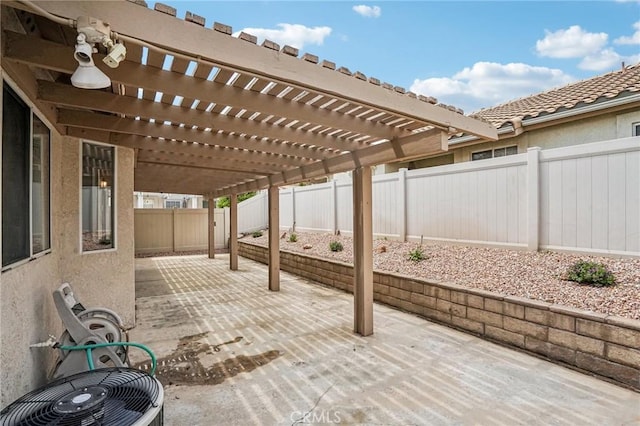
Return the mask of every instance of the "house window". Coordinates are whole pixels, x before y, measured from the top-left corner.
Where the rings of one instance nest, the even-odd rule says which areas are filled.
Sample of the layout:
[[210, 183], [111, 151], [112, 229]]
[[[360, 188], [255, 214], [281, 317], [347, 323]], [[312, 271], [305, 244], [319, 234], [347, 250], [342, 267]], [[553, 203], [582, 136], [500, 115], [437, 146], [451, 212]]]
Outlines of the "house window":
[[50, 131], [45, 125], [7, 84], [3, 82], [2, 148], [2, 268], [50, 249]]
[[82, 237], [82, 251], [87, 252], [115, 248], [114, 220], [115, 180], [115, 147], [83, 142], [82, 147]]
[[640, 122], [638, 123], [633, 123], [632, 126], [632, 136], [640, 136]]
[[493, 149], [486, 150], [472, 153], [471, 158], [472, 161], [480, 160], [499, 157], [503, 157], [509, 155], [513, 155], [517, 154], [517, 146], [508, 146], [510, 147], [505, 147]]
[[165, 208], [181, 208], [182, 206], [182, 205], [181, 201], [177, 200], [165, 200]]

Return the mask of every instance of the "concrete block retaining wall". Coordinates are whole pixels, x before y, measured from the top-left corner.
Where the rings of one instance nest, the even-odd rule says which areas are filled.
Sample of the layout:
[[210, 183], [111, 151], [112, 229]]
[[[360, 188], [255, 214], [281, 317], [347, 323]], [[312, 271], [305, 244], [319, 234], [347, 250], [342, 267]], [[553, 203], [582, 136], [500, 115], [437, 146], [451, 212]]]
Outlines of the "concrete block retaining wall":
[[[435, 282], [389, 273], [375, 271], [374, 276], [374, 300], [476, 335], [546, 357], [551, 360], [602, 376], [620, 384], [640, 390], [640, 321], [609, 315], [589, 312], [558, 305], [512, 296], [505, 296], [478, 289], [467, 288], [453, 284]], [[289, 252], [280, 251], [281, 270], [348, 292], [353, 292], [353, 269], [352, 265]], [[267, 262], [267, 248], [239, 241], [239, 255], [263, 263]]]

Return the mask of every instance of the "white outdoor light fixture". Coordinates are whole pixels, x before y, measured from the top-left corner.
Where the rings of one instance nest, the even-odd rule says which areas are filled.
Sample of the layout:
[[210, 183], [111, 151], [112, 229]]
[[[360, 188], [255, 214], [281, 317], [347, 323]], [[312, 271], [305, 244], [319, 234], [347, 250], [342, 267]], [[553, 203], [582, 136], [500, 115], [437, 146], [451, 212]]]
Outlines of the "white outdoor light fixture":
[[74, 56], [78, 63], [78, 67], [71, 77], [71, 82], [73, 86], [85, 89], [99, 89], [108, 87], [112, 84], [110, 78], [97, 68], [92, 58], [93, 48], [86, 40], [86, 35], [83, 33], [78, 33]]
[[111, 81], [107, 75], [97, 68], [91, 55], [98, 51], [94, 46], [95, 43], [99, 43], [106, 47], [108, 54], [102, 61], [112, 68], [116, 68], [126, 55], [126, 49], [124, 45], [120, 43], [114, 43], [111, 37], [111, 31], [109, 25], [97, 19], [89, 17], [79, 17], [76, 22], [76, 26], [78, 33], [74, 56], [79, 65], [71, 78], [72, 85], [79, 88], [88, 89], [99, 89], [111, 86]]

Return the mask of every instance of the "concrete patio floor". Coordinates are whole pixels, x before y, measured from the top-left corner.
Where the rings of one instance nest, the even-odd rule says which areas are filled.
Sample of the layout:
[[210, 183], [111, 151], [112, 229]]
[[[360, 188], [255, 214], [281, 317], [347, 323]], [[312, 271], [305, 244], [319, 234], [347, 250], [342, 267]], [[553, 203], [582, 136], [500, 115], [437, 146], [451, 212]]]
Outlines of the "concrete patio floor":
[[[229, 255], [218, 255], [212, 260], [204, 256], [143, 258], [136, 260], [137, 327], [130, 331], [130, 340], [150, 346], [159, 359], [158, 377], [165, 385], [165, 425], [282, 425], [307, 424], [460, 425], [640, 425], [640, 394], [551, 363], [378, 304], [374, 308], [374, 336], [363, 338], [352, 333], [353, 296], [314, 284], [282, 271], [280, 293], [268, 292], [266, 266], [241, 258], [238, 271], [228, 271]], [[132, 363], [146, 364], [143, 353], [131, 351]]]

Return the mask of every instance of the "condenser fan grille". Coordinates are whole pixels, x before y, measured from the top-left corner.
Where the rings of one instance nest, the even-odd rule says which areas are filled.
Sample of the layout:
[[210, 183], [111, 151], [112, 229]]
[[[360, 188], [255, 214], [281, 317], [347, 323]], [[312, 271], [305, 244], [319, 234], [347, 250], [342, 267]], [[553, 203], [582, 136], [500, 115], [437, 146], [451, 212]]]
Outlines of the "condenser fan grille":
[[161, 386], [157, 380], [142, 371], [129, 368], [108, 368], [79, 373], [50, 383], [21, 397], [0, 412], [0, 426], [36, 426], [45, 425], [68, 426], [130, 426], [152, 409], [162, 403]]

